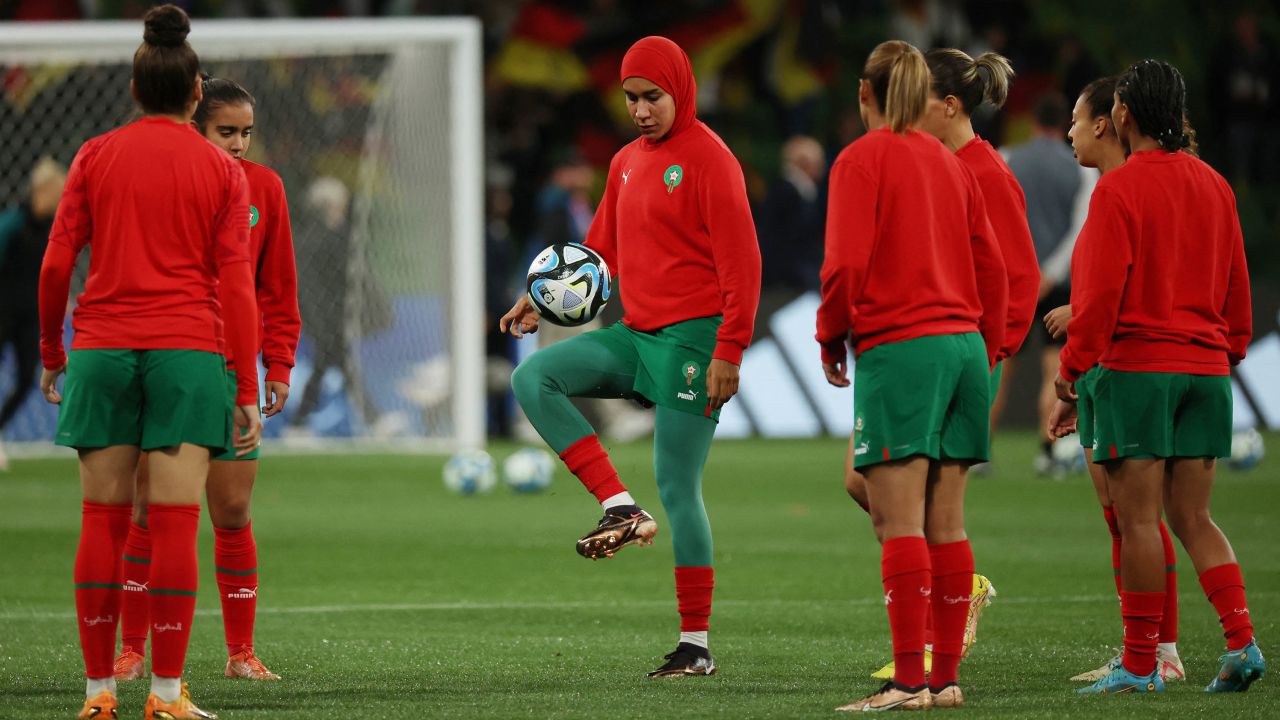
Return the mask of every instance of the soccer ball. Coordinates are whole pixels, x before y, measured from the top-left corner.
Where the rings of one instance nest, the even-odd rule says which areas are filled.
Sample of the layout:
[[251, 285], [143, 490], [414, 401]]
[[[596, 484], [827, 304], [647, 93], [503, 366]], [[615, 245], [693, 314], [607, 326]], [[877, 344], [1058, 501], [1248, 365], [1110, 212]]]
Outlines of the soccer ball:
[[1083, 449], [1075, 435], [1056, 439], [1052, 446], [1051, 451], [1054, 462], [1062, 471], [1069, 473], [1075, 473], [1085, 470], [1085, 460]]
[[503, 463], [503, 477], [506, 484], [511, 490], [520, 493], [530, 493], [542, 491], [550, 485], [553, 473], [553, 460], [550, 454], [544, 450], [533, 448], [525, 448], [517, 451], [508, 457]]
[[481, 450], [466, 450], [456, 454], [446, 462], [443, 472], [444, 483], [447, 489], [460, 495], [471, 495], [490, 491], [496, 483], [495, 469], [493, 459], [488, 453]]
[[1244, 430], [1233, 433], [1229, 463], [1232, 468], [1239, 470], [1249, 469], [1257, 465], [1263, 458], [1265, 449], [1263, 437], [1255, 428]]
[[527, 289], [529, 298], [542, 317], [554, 324], [569, 327], [582, 325], [593, 320], [609, 299], [611, 291], [610, 272], [604, 260], [592, 250], [581, 244], [557, 244], [547, 248], [538, 255], [530, 266], [527, 278]]

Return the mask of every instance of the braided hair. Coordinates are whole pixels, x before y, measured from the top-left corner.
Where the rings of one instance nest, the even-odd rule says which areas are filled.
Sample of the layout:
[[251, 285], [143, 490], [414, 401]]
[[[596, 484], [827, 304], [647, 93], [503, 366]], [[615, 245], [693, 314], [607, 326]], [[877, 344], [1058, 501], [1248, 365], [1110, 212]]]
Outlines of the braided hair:
[[1189, 147], [1192, 141], [1185, 130], [1184, 119], [1186, 115], [1185, 101], [1186, 95], [1185, 83], [1181, 73], [1168, 62], [1146, 59], [1131, 66], [1117, 78], [1116, 90], [1119, 100], [1127, 106], [1142, 134], [1152, 138], [1166, 151], [1173, 152]]

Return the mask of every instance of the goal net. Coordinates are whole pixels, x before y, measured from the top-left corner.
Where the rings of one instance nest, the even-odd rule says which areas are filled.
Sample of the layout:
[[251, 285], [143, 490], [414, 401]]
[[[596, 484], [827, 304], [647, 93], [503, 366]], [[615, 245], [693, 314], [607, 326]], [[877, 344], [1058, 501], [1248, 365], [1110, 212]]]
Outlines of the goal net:
[[[440, 450], [484, 442], [483, 354], [483, 194], [481, 33], [478, 20], [450, 19], [253, 22], [194, 20], [190, 40], [208, 73], [239, 82], [256, 97], [255, 125], [249, 158], [277, 171], [288, 195], [298, 269], [303, 332], [286, 411], [266, 423], [267, 441], [293, 447]], [[132, 120], [137, 112], [129, 94], [131, 59], [143, 33], [140, 22], [0, 24], [0, 202], [6, 208], [26, 197], [30, 167], [46, 154], [67, 166], [83, 141]], [[57, 412], [33, 391], [4, 433], [8, 442], [50, 443]], [[14, 383], [11, 352], [0, 359], [0, 395]]]

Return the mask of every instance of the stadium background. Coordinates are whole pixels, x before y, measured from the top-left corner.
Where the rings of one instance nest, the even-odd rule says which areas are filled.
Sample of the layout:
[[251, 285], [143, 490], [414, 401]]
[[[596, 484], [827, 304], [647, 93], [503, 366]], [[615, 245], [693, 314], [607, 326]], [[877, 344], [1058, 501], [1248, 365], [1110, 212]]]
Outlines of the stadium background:
[[[978, 131], [1000, 147], [1028, 138], [1032, 103], [1043, 92], [1060, 92], [1070, 103], [1085, 82], [1147, 56], [1167, 58], [1183, 70], [1203, 156], [1232, 181], [1237, 193], [1254, 286], [1255, 348], [1237, 376], [1237, 424], [1280, 428], [1280, 165], [1280, 14], [1272, 3], [998, 1], [897, 0], [700, 0], [646, 3], [623, 0], [536, 0], [527, 2], [210, 0], [181, 3], [199, 19], [473, 14], [483, 20], [485, 65], [486, 319], [489, 328], [522, 288], [524, 266], [548, 242], [578, 239], [603, 188], [603, 171], [614, 151], [633, 136], [617, 87], [616, 68], [627, 45], [644, 34], [667, 34], [689, 50], [700, 82], [699, 112], [743, 161], [766, 263], [765, 294], [756, 345], [745, 361], [743, 398], [726, 413], [722, 435], [803, 436], [845, 432], [847, 399], [822, 384], [809, 338], [812, 298], [821, 257], [821, 223], [774, 222], [782, 143], [794, 135], [812, 136], [829, 159], [861, 132], [856, 105], [857, 72], [868, 50], [885, 37], [903, 37], [923, 47], [943, 45], [1004, 53], [1019, 72], [1005, 110], [976, 117]], [[332, 317], [358, 296], [363, 313], [349, 353], [362, 359], [363, 373], [327, 376], [303, 432], [324, 436], [421, 431], [423, 420], [403, 421], [406, 398], [366, 379], [387, 374], [386, 359], [405, 360], [406, 317], [443, 318], [439, 299], [415, 295], [415, 277], [399, 272], [401, 253], [362, 260], [361, 272], [330, 281], [303, 255], [326, 241], [314, 232], [316, 210], [302, 201], [314, 178], [330, 176], [355, 186], [360, 136], [378, 92], [378, 59], [365, 57], [317, 70], [282, 71], [279, 63], [222, 63], [215, 71], [244, 81], [266, 106], [252, 157], [280, 169], [289, 190], [303, 276], [304, 339], [295, 376], [294, 421], [317, 336], [338, 334]], [[0, 127], [23, 148], [0, 167], [0, 205], [19, 201], [29, 166], [43, 152], [67, 163], [82, 139], [130, 116], [129, 104], [109, 74], [85, 81], [86, 68], [37, 73], [12, 65], [4, 67]], [[106, 0], [0, 1], [0, 20], [138, 18], [150, 3]], [[491, 358], [490, 435], [521, 436], [522, 425], [505, 390], [504, 371], [531, 348], [491, 333], [486, 346]], [[95, 90], [75, 102], [115, 107], [97, 126], [49, 122], [66, 90], [87, 83]], [[1013, 379], [1004, 426], [1032, 426], [1037, 362], [1026, 362]], [[33, 393], [5, 436], [12, 441], [42, 441], [50, 436], [55, 412]], [[1261, 100], [1240, 100], [1230, 89], [1241, 77], [1269, 85]], [[0, 392], [13, 382], [6, 355]], [[1035, 332], [1023, 354], [1039, 352]], [[284, 429], [270, 424], [269, 437]]]

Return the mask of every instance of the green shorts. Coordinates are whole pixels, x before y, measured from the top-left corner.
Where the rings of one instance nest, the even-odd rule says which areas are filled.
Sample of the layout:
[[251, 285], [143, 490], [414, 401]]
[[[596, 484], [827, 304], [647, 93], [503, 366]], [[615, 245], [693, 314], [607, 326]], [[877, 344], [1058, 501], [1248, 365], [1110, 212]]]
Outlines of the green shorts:
[[89, 449], [120, 445], [139, 446], [143, 451], [188, 444], [206, 446], [219, 453], [230, 445], [232, 400], [227, 393], [225, 360], [220, 354], [193, 350], [136, 350], [104, 349], [70, 351], [57, 427], [56, 444], [81, 449]]
[[[232, 446], [227, 448], [224, 452], [215, 455], [211, 460], [220, 461], [255, 460], [259, 459], [260, 453], [260, 446], [255, 448], [249, 453], [242, 457], [236, 457], [236, 449]], [[235, 399], [238, 393], [237, 386], [237, 378], [235, 370], [227, 370], [227, 389], [232, 406], [234, 407], [235, 403]]]
[[1092, 450], [1094, 446], [1095, 432], [1095, 408], [1094, 387], [1099, 367], [1095, 366], [1087, 371], [1075, 382], [1074, 387], [1078, 397], [1077, 404], [1077, 431], [1081, 446]]
[[1175, 373], [1131, 372], [1098, 367], [1092, 387], [1094, 424], [1094, 462], [1131, 458], [1210, 457], [1218, 458], [1230, 456], [1232, 432], [1232, 393], [1229, 376], [1210, 376]]
[[988, 459], [991, 376], [983, 341], [977, 333], [925, 337], [876, 346], [858, 356], [854, 368], [855, 431], [854, 468], [860, 468], [917, 455], [933, 458], [980, 462]]
[[708, 411], [705, 375], [717, 342], [717, 333], [722, 321], [720, 316], [683, 321], [654, 331], [644, 332], [631, 329], [619, 322], [589, 334], [625, 362], [634, 365], [635, 378], [633, 388], [636, 398], [646, 403], [718, 420], [721, 411]]

